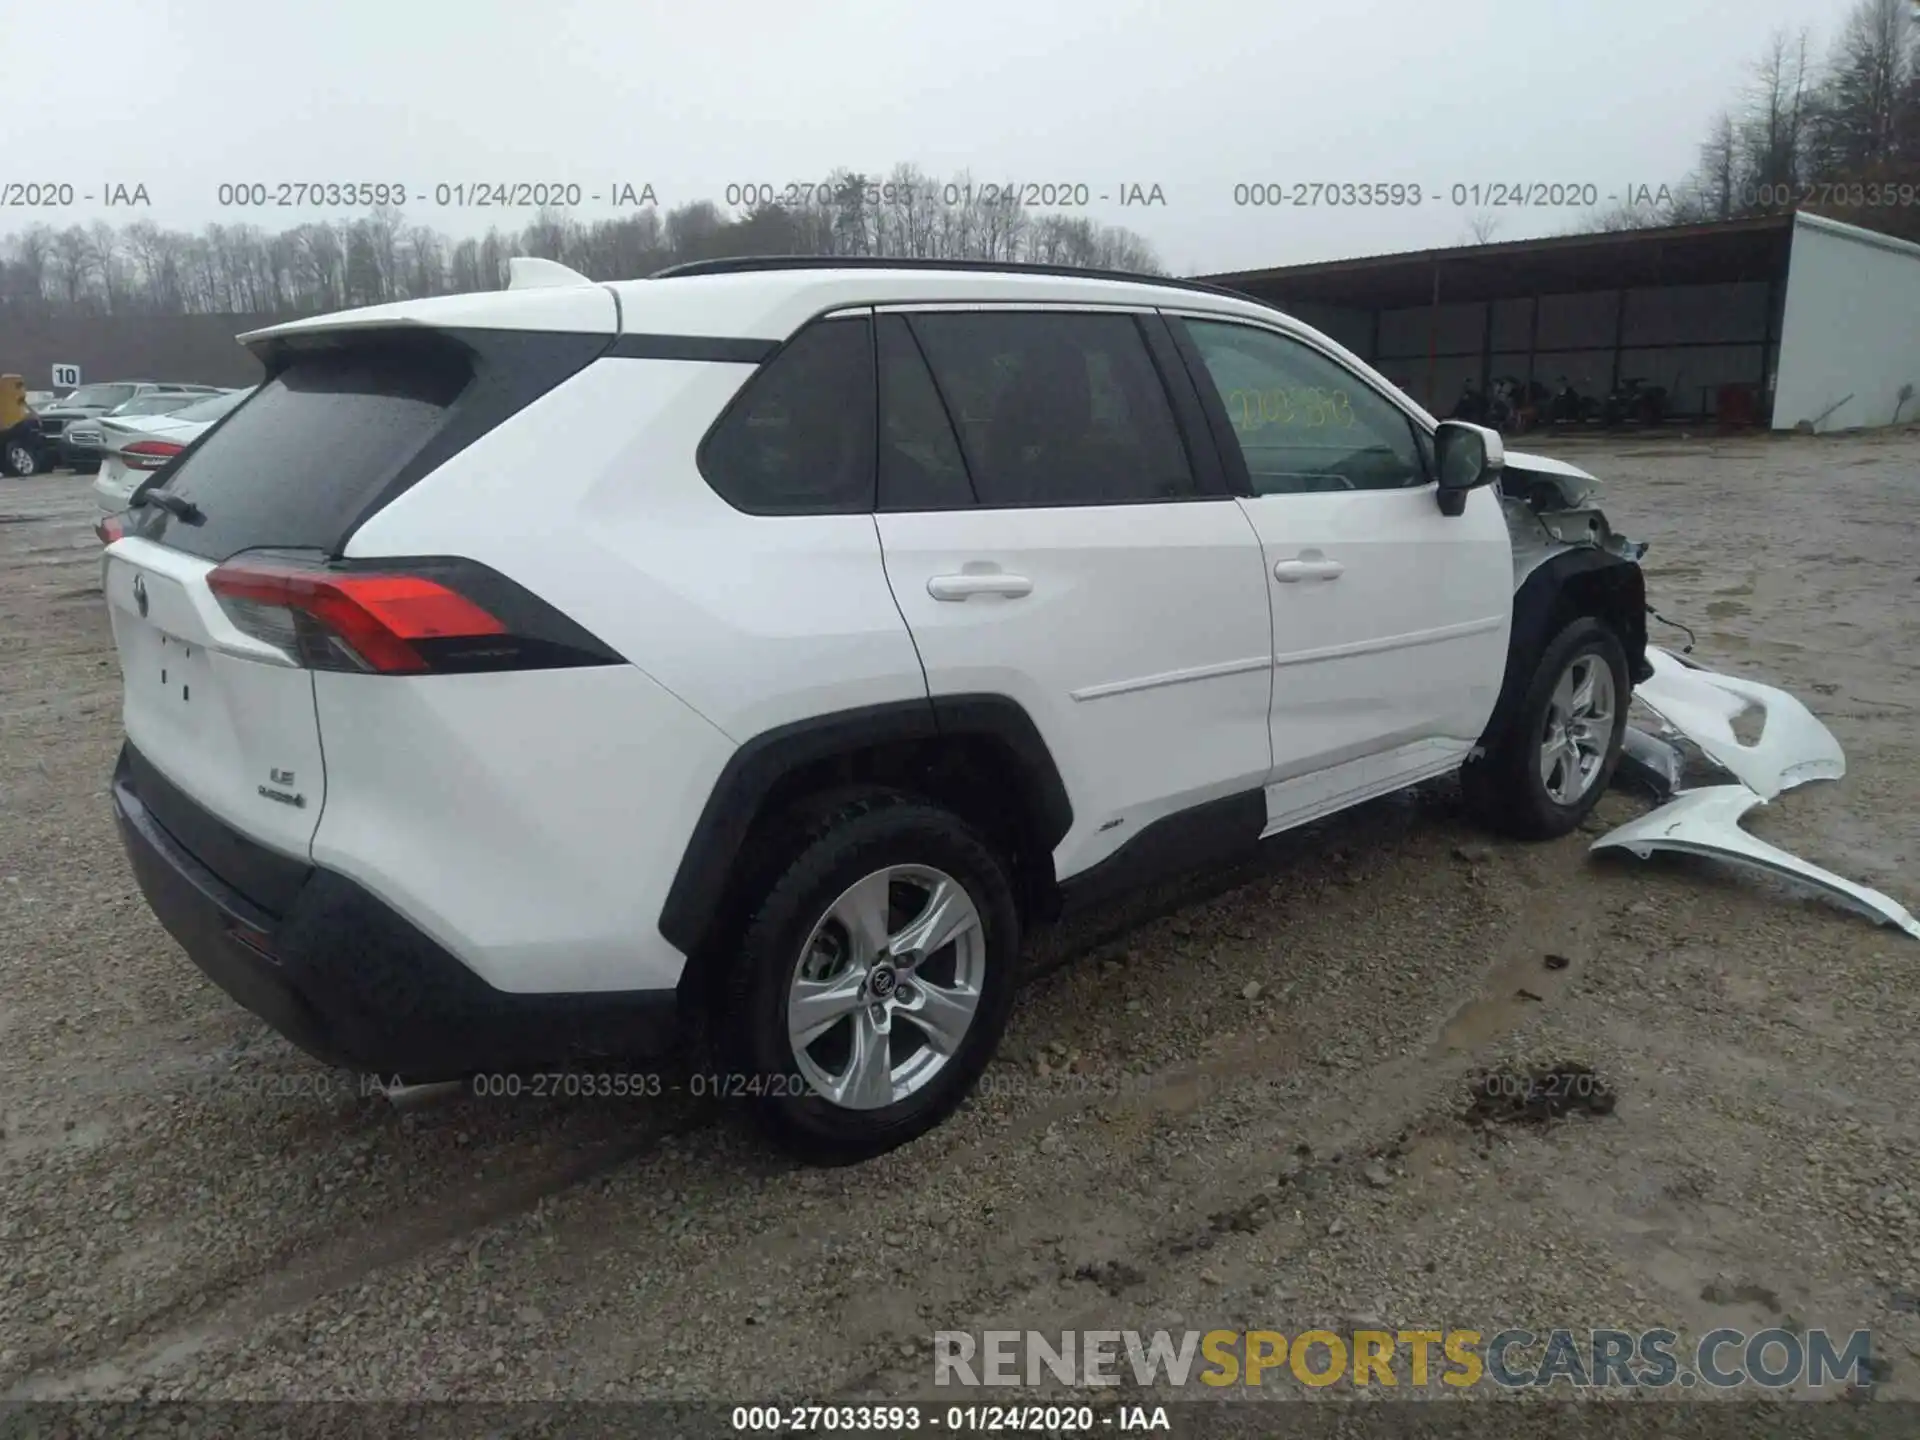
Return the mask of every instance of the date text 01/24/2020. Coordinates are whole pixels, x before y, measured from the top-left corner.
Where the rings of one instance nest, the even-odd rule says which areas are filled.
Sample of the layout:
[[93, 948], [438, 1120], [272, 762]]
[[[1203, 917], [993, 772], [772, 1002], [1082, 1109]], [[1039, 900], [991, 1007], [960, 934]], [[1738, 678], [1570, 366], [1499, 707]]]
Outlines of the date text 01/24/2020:
[[771, 1096], [803, 1096], [814, 1093], [802, 1076], [700, 1071], [688, 1073], [645, 1071], [562, 1070], [526, 1073], [507, 1072], [474, 1074], [465, 1082], [469, 1093], [479, 1098], [574, 1099], [653, 1099], [671, 1095], [705, 1099], [750, 1099]]
[[736, 1405], [731, 1414], [731, 1428], [737, 1433], [911, 1433], [919, 1430], [1008, 1434], [1034, 1433], [1052, 1435], [1091, 1434], [1106, 1431], [1172, 1431], [1165, 1405], [1123, 1404], [1110, 1411], [1083, 1404], [1022, 1404], [949, 1406], [942, 1410], [913, 1403], [881, 1403], [859, 1404]]
[[214, 203], [223, 208], [363, 208], [417, 204], [446, 208], [574, 208], [591, 203], [620, 208], [658, 206], [660, 200], [652, 183], [617, 180], [591, 185], [561, 180], [517, 181], [438, 182], [430, 186], [416, 186], [394, 181], [348, 180], [341, 181], [235, 182], [218, 184]]
[[1294, 183], [1267, 181], [1235, 184], [1231, 201], [1239, 208], [1411, 208], [1429, 204], [1481, 208], [1592, 208], [1604, 203], [1647, 208], [1669, 205], [1674, 198], [1669, 187], [1638, 184], [1605, 188], [1594, 182], [1457, 182], [1443, 188], [1411, 182], [1381, 181], [1344, 182], [1320, 181]]
[[907, 182], [852, 180], [829, 178], [816, 181], [744, 182], [726, 184], [722, 192], [722, 203], [731, 208], [779, 207], [783, 209], [830, 208], [843, 210], [860, 206], [1001, 207], [1052, 209], [1079, 208], [1096, 204], [1166, 207], [1167, 199], [1161, 183], [1067, 179], [1024, 182]]

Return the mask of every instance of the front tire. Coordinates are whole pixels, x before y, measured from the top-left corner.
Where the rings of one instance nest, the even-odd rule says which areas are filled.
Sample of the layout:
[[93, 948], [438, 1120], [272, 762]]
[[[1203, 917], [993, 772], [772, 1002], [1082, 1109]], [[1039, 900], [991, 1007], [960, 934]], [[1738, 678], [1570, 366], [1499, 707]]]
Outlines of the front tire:
[[1557, 838], [1574, 830], [1594, 809], [1617, 767], [1626, 725], [1630, 686], [1624, 649], [1614, 631], [1598, 619], [1586, 615], [1569, 622], [1546, 647], [1511, 725], [1497, 746], [1469, 761], [1461, 773], [1463, 793], [1476, 817], [1499, 833], [1530, 840]]
[[829, 807], [787, 841], [786, 860], [745, 929], [731, 968], [717, 1031], [717, 1047], [768, 1132], [785, 1148], [810, 1163], [849, 1164], [891, 1150], [936, 1126], [965, 1098], [994, 1054], [1013, 1002], [1021, 928], [1006, 867], [984, 838], [951, 812], [899, 792], [882, 790]]

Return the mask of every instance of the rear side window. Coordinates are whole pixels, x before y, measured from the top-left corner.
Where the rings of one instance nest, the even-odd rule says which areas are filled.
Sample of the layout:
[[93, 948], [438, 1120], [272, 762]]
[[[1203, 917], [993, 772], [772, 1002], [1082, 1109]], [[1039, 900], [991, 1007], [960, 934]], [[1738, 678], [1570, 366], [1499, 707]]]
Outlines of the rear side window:
[[911, 323], [954, 420], [980, 505], [991, 507], [1090, 505], [1176, 500], [1199, 493], [1163, 383], [1133, 315], [1056, 312], [970, 312], [914, 315]]
[[875, 498], [875, 382], [871, 325], [864, 316], [819, 321], [803, 329], [750, 379], [701, 446], [699, 468], [711, 487], [734, 507], [755, 514], [868, 513]]
[[458, 345], [389, 343], [373, 348], [316, 351], [298, 355], [184, 458], [163, 484], [169, 492], [194, 504], [205, 518], [196, 525], [165, 519], [163, 532], [142, 530], [172, 547], [218, 560], [259, 545], [334, 551], [379, 489], [432, 437], [472, 377], [471, 361]]

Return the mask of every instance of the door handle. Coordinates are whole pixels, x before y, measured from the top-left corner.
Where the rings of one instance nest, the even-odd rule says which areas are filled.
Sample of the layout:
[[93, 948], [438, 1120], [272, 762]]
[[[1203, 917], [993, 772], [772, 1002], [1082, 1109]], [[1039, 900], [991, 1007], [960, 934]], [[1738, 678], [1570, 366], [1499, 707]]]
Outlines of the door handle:
[[1338, 562], [1321, 558], [1298, 558], [1276, 562], [1273, 568], [1274, 578], [1281, 583], [1295, 583], [1307, 580], [1336, 581], [1344, 572], [1344, 566]]
[[1023, 597], [1031, 593], [1033, 586], [1031, 579], [1023, 576], [998, 572], [967, 572], [955, 574], [939, 575], [929, 578], [926, 589], [933, 599], [943, 601], [963, 601], [975, 595], [997, 595], [1009, 598]]

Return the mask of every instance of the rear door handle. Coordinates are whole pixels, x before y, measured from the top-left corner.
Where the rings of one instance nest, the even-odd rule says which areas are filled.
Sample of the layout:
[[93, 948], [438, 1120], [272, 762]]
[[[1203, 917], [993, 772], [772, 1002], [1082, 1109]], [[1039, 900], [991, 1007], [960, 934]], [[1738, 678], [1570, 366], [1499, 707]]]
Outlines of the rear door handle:
[[1303, 558], [1278, 561], [1273, 568], [1274, 579], [1283, 583], [1296, 583], [1308, 580], [1335, 580], [1344, 573], [1344, 566], [1336, 561], [1319, 558], [1308, 559]]
[[1031, 594], [1033, 583], [1028, 577], [996, 572], [977, 573], [969, 572], [934, 576], [927, 581], [927, 591], [933, 599], [943, 601], [963, 601], [975, 595], [997, 595], [1013, 599]]

